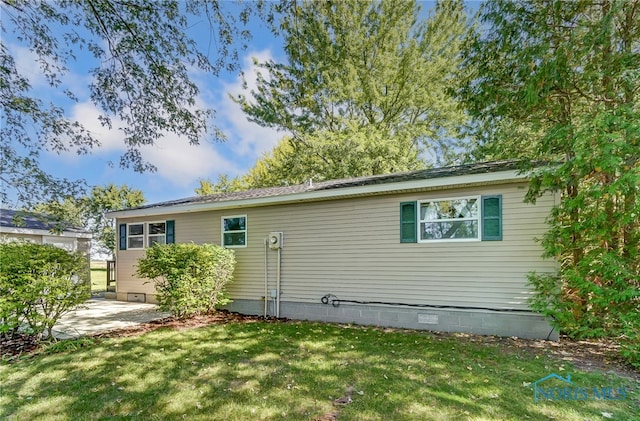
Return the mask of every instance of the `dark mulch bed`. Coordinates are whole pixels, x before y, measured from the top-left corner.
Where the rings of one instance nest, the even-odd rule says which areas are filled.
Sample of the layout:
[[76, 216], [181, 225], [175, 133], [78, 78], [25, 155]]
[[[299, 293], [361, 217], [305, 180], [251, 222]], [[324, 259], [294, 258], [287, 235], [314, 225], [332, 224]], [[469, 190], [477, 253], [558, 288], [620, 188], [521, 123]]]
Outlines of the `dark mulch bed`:
[[519, 352], [533, 358], [537, 356], [549, 356], [555, 359], [569, 363], [579, 369], [586, 371], [596, 371], [614, 374], [632, 379], [640, 384], [640, 371], [636, 370], [625, 362], [619, 354], [620, 347], [613, 340], [601, 339], [577, 341], [562, 335], [559, 341], [524, 339], [513, 337], [509, 338], [492, 336], [457, 334], [450, 334], [457, 337], [464, 337], [471, 342], [480, 343], [492, 343], [497, 344], [506, 351]]
[[5, 358], [30, 353], [34, 351], [38, 348], [40, 341], [40, 337], [41, 336], [15, 332], [17, 333], [4, 333], [0, 334], [0, 358]]
[[245, 323], [268, 322], [274, 323], [279, 322], [287, 322], [289, 319], [268, 317], [244, 315], [224, 310], [221, 310], [211, 314], [198, 315], [184, 318], [169, 317], [140, 324], [135, 326], [115, 329], [99, 333], [92, 337], [105, 338], [136, 336], [162, 328], [166, 328], [178, 330], [186, 330], [205, 326], [213, 324], [240, 323]]
[[[477, 335], [457, 333], [430, 332], [436, 338], [456, 338], [457, 340], [483, 344], [493, 344], [499, 346], [504, 352], [517, 352], [533, 358], [537, 356], [549, 356], [558, 360], [573, 364], [576, 368], [588, 371], [597, 371], [614, 374], [633, 379], [640, 383], [640, 372], [627, 365], [618, 354], [619, 346], [610, 340], [575, 341], [563, 336], [559, 342], [552, 341]], [[184, 330], [207, 326], [213, 324], [266, 322], [273, 323], [293, 322], [287, 319], [244, 315], [222, 310], [215, 313], [179, 319], [171, 317], [140, 324], [136, 326], [111, 330], [91, 336], [95, 339], [136, 336], [163, 328], [179, 330]], [[37, 343], [33, 344], [33, 338], [28, 337], [16, 338], [7, 346], [0, 335], [0, 353], [4, 358], [8, 355], [17, 355], [32, 352], [37, 349]], [[379, 328], [384, 331], [408, 331], [400, 329]]]

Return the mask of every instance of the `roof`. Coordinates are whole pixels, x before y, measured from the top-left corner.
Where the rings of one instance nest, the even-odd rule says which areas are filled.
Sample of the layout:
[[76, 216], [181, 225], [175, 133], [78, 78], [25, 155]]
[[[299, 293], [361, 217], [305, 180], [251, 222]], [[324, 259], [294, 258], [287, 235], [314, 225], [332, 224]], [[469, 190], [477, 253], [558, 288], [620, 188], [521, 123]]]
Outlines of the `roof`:
[[245, 191], [191, 197], [151, 204], [119, 211], [109, 212], [107, 217], [128, 217], [157, 215], [165, 213], [175, 213], [256, 206], [349, 197], [380, 194], [421, 189], [494, 182], [501, 182], [526, 178], [519, 169], [522, 164], [516, 161], [496, 161], [388, 174], [367, 176], [318, 182], [310, 181], [304, 184], [256, 189]]
[[65, 227], [59, 235], [63, 235], [78, 237], [91, 237], [91, 233], [83, 228], [62, 225], [52, 217], [47, 215], [30, 212], [7, 209], [0, 209], [0, 232], [4, 232], [28, 234], [45, 234], [57, 233], [61, 227]]

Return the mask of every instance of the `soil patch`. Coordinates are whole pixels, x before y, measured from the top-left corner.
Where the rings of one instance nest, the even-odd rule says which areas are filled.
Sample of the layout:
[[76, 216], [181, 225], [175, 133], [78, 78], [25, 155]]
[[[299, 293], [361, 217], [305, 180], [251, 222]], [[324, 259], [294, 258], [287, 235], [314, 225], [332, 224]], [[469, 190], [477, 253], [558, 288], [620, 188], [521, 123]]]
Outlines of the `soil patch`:
[[565, 336], [561, 336], [560, 341], [556, 341], [525, 339], [514, 337], [505, 337], [459, 334], [445, 334], [476, 343], [496, 344], [505, 352], [518, 352], [533, 358], [537, 356], [548, 356], [557, 360], [566, 362], [581, 370], [608, 373], [632, 379], [640, 384], [640, 371], [636, 370], [625, 362], [619, 354], [619, 345], [612, 341], [606, 339], [586, 341], [577, 341]]

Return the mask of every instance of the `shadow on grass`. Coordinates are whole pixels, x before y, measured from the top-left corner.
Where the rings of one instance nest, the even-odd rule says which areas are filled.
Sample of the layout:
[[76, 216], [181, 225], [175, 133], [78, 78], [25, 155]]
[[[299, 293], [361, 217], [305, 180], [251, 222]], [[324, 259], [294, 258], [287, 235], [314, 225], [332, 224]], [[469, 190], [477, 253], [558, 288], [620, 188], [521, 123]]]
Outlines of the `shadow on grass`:
[[[533, 403], [533, 389], [528, 384], [552, 372], [572, 369], [552, 360], [529, 358], [516, 354], [503, 355], [498, 346], [484, 346], [418, 332], [385, 332], [380, 329], [300, 322], [296, 323], [257, 323], [217, 325], [185, 331], [161, 330], [138, 337], [106, 340], [64, 353], [40, 356], [0, 367], [0, 416], [12, 419], [131, 419], [274, 420], [279, 419], [308, 420], [336, 410], [340, 410], [340, 420], [550, 419], [577, 420], [602, 419], [602, 413], [610, 413], [617, 419], [634, 419], [638, 411], [638, 395], [634, 390], [625, 401], [571, 401]], [[572, 371], [572, 378], [587, 387], [624, 383], [622, 379]], [[333, 400], [343, 395], [348, 385], [354, 388], [351, 404], [335, 409]]]

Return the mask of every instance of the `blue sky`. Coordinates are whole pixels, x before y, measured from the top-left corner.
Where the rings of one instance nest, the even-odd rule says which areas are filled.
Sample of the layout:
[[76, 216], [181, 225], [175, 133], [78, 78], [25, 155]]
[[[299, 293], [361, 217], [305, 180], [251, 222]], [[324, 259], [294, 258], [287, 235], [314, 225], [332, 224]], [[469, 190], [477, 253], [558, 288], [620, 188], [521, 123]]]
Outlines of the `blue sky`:
[[[8, 34], [3, 34], [21, 72], [29, 76], [34, 91], [42, 98], [47, 98], [65, 107], [67, 116], [79, 121], [99, 139], [102, 146], [93, 150], [92, 154], [79, 156], [73, 153], [55, 154], [44, 152], [41, 161], [42, 167], [55, 176], [73, 179], [85, 179], [90, 186], [112, 183], [124, 184], [143, 191], [148, 203], [193, 196], [199, 179], [207, 178], [215, 181], [220, 173], [235, 176], [245, 173], [262, 154], [272, 149], [283, 134], [248, 121], [238, 105], [229, 99], [229, 94], [236, 95], [243, 92], [241, 78], [236, 74], [222, 74], [219, 78], [196, 71], [192, 76], [197, 82], [201, 91], [197, 100], [202, 106], [216, 110], [214, 124], [224, 132], [227, 138], [225, 142], [212, 142], [204, 139], [199, 146], [190, 146], [186, 140], [173, 136], [168, 136], [159, 140], [155, 146], [143, 148], [144, 157], [158, 168], [157, 172], [139, 174], [130, 169], [121, 169], [118, 164], [120, 155], [126, 150], [117, 129], [119, 121], [114, 120], [112, 131], [102, 126], [97, 119], [99, 112], [89, 99], [87, 87], [90, 81], [89, 69], [95, 66], [95, 62], [88, 62], [80, 56], [77, 62], [69, 62], [69, 73], [63, 77], [63, 84], [80, 94], [78, 103], [70, 103], [58, 92], [51, 89], [38, 71], [33, 54]], [[253, 65], [254, 58], [262, 62], [274, 58], [277, 62], [284, 59], [281, 39], [274, 36], [261, 22], [254, 20], [250, 27], [253, 34], [252, 42], [240, 60], [250, 88], [254, 82], [257, 68]], [[202, 42], [209, 43], [208, 30], [204, 22], [193, 26], [195, 34], [200, 30], [207, 36]], [[421, 6], [425, 15], [433, 3], [427, 2]]]
[[[19, 72], [29, 77], [33, 91], [40, 99], [47, 99], [65, 108], [66, 117], [79, 121], [99, 139], [101, 147], [93, 149], [92, 154], [80, 156], [73, 152], [58, 154], [43, 152], [41, 156], [41, 166], [54, 176], [72, 179], [85, 179], [90, 186], [112, 183], [124, 184], [143, 191], [146, 199], [150, 203], [195, 195], [194, 190], [200, 178], [208, 178], [215, 181], [219, 174], [237, 175], [245, 173], [263, 153], [272, 149], [282, 134], [247, 121], [239, 106], [229, 99], [228, 93], [236, 95], [243, 92], [241, 79], [238, 74], [224, 73], [219, 77], [196, 71], [191, 75], [198, 85], [201, 92], [196, 102], [202, 107], [217, 110], [213, 123], [223, 131], [227, 137], [226, 142], [214, 142], [203, 138], [199, 146], [191, 146], [186, 139], [175, 136], [168, 136], [159, 140], [155, 146], [143, 148], [143, 156], [158, 168], [156, 172], [137, 173], [131, 169], [122, 169], [118, 164], [120, 157], [125, 150], [118, 128], [120, 122], [114, 118], [112, 130], [102, 126], [98, 120], [99, 111], [88, 98], [88, 86], [91, 80], [88, 70], [97, 64], [92, 57], [79, 55], [77, 62], [68, 63], [69, 71], [62, 79], [64, 87], [69, 87], [80, 99], [75, 104], [61, 94], [59, 88], [52, 89], [39, 71], [35, 59], [35, 55], [8, 34], [4, 34], [6, 43], [14, 56]], [[263, 24], [255, 20], [251, 26], [253, 40], [241, 59], [241, 64], [250, 87], [255, 79], [256, 68], [253, 64], [254, 57], [260, 61], [284, 58], [281, 39], [274, 37]], [[195, 33], [199, 31], [207, 37], [201, 43], [209, 43], [208, 28], [205, 23], [195, 23], [193, 28]]]

